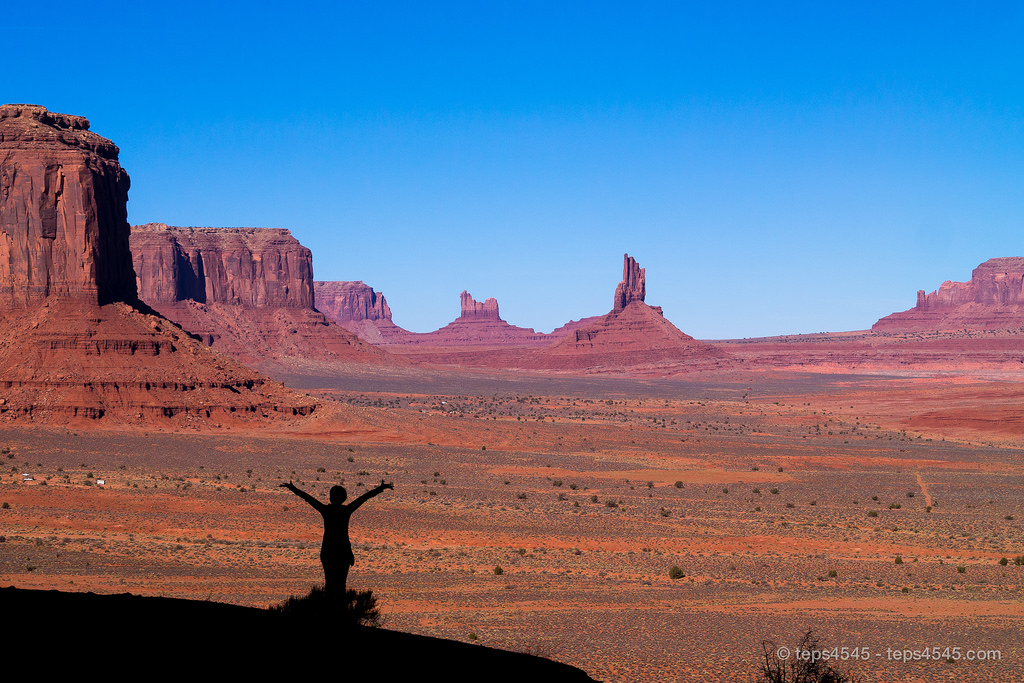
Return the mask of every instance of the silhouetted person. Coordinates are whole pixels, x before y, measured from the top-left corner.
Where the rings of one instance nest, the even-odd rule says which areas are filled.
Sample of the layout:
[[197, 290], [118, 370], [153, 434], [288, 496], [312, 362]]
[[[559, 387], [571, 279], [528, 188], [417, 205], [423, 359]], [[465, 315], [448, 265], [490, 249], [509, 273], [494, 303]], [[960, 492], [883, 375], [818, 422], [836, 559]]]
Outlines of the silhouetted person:
[[343, 504], [347, 497], [346, 489], [339, 485], [332, 486], [329, 494], [330, 504], [324, 504], [311, 495], [298, 488], [291, 482], [279, 484], [282, 487], [287, 488], [307, 502], [322, 515], [324, 523], [324, 532], [320, 554], [325, 576], [325, 592], [344, 599], [349, 568], [355, 563], [349, 536], [349, 521], [352, 513], [368, 500], [388, 489], [394, 489], [393, 484], [387, 484], [381, 479], [381, 484], [363, 494], [348, 505]]

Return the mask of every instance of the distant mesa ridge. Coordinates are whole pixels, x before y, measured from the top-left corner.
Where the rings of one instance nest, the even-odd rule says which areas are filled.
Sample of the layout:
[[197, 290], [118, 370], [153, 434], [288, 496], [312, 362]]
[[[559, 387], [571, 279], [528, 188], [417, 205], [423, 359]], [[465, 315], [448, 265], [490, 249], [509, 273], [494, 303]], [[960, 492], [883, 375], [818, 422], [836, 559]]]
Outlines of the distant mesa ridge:
[[388, 361], [388, 354], [365, 343], [346, 330], [334, 324], [314, 307], [315, 295], [312, 267], [312, 253], [285, 229], [253, 228], [172, 227], [159, 222], [132, 227], [131, 247], [141, 300], [215, 348], [245, 363], [258, 363], [292, 357], [317, 360], [380, 363]]
[[325, 282], [318, 281], [313, 283], [316, 308], [337, 322], [372, 320], [391, 320], [392, 313], [384, 295], [375, 291], [361, 281], [347, 281]]
[[89, 131], [87, 118], [53, 113], [38, 105], [4, 105], [0, 107], [0, 386], [4, 391], [0, 420], [65, 421], [106, 418], [118, 422], [237, 420], [263, 419], [272, 413], [305, 414], [314, 410], [317, 401], [294, 393], [202, 345], [164, 318], [153, 314], [139, 303], [127, 223], [128, 174], [119, 166], [117, 145]]
[[974, 269], [970, 282], [944, 282], [938, 290], [926, 294], [924, 290], [918, 290], [915, 308], [892, 314], [879, 319], [871, 328], [877, 331], [972, 329], [997, 329], [1024, 326], [1024, 257], [1001, 257], [987, 260]]

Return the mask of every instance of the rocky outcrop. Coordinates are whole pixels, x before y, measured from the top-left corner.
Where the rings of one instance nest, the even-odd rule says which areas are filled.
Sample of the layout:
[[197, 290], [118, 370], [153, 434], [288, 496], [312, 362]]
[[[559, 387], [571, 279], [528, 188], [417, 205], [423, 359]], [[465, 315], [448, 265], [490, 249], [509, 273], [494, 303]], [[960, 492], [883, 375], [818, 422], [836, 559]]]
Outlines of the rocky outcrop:
[[153, 306], [190, 300], [200, 303], [219, 303], [251, 308], [313, 308], [312, 254], [285, 229], [253, 228], [197, 228], [175, 227], [156, 223], [132, 227], [131, 246], [140, 299]]
[[477, 302], [465, 289], [460, 295], [461, 314], [457, 321], [501, 321], [499, 316], [498, 303], [496, 299], [492, 297], [487, 299], [483, 302]]
[[313, 282], [316, 308], [336, 322], [372, 320], [391, 320], [392, 314], [385, 297], [360, 281], [344, 281], [322, 282]]
[[712, 368], [725, 354], [713, 346], [697, 341], [679, 330], [665, 318], [660, 307], [652, 307], [645, 303], [645, 272], [629, 255], [624, 255], [623, 280], [617, 285], [613, 310], [590, 324], [571, 331], [559, 341], [535, 353], [524, 362], [525, 367], [596, 372], [633, 371], [644, 367], [675, 365], [679, 370]]
[[646, 293], [645, 286], [645, 270], [639, 267], [636, 261], [624, 253], [623, 278], [617, 286], [614, 299], [613, 312], [620, 312], [627, 306], [635, 301], [644, 302]]
[[878, 331], [976, 329], [1004, 329], [1024, 326], [1024, 257], [1004, 257], [991, 259], [974, 268], [970, 282], [944, 282], [939, 289], [928, 294], [923, 290], [917, 291], [917, 306], [906, 311], [892, 314], [877, 321], [871, 329]]
[[185, 228], [156, 223], [133, 227], [131, 245], [142, 300], [214, 348], [250, 365], [291, 358], [333, 361], [381, 363], [389, 360], [387, 353], [361, 341], [354, 334], [334, 324], [315, 308], [311, 252], [297, 241], [288, 230], [263, 228]]
[[49, 112], [43, 106], [10, 104], [0, 106], [0, 308], [26, 308], [50, 299], [68, 299], [93, 304], [136, 300], [135, 282], [128, 246], [129, 232], [126, 205], [130, 179], [118, 162], [118, 146], [89, 130], [90, 124], [86, 118]]
[[118, 149], [113, 143], [89, 132], [87, 119], [51, 113], [39, 106], [7, 105], [0, 107], [0, 309], [0, 419], [57, 422], [103, 419], [108, 422], [144, 424], [171, 421], [179, 426], [247, 424], [275, 415], [309, 414], [317, 401], [290, 391], [230, 359], [207, 348], [161, 316], [139, 310], [130, 248], [126, 206], [129, 179], [117, 163]]

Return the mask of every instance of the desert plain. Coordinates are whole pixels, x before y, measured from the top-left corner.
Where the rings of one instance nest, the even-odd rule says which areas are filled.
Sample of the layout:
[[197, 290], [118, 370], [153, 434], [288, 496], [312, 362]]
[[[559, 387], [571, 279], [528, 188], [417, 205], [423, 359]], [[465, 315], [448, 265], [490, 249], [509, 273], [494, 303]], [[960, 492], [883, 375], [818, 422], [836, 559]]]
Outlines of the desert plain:
[[355, 495], [383, 479], [396, 486], [355, 513], [351, 529], [356, 558], [349, 585], [378, 594], [387, 628], [542, 654], [607, 681], [754, 680], [766, 640], [793, 648], [808, 629], [863, 681], [1011, 680], [1022, 675], [1024, 556], [1021, 453], [1024, 425], [1012, 416], [1021, 399], [1020, 383], [967, 374], [765, 371], [696, 373], [671, 379], [335, 364], [332, 368], [280, 369], [277, 378], [323, 402], [312, 416], [263, 424], [176, 422], [98, 429], [94, 421], [0, 427], [3, 473], [0, 483], [0, 583], [26, 588], [180, 597], [267, 606], [323, 581], [318, 559], [320, 516], [278, 484], [290, 480], [322, 499], [336, 482]]

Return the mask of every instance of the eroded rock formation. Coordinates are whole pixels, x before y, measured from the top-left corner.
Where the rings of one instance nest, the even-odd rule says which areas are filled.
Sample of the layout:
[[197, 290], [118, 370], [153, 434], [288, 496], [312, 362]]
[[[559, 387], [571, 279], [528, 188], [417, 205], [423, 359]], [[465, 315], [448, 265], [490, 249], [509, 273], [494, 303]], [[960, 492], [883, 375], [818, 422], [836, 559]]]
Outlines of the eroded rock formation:
[[457, 321], [500, 321], [497, 299], [492, 297], [482, 302], [476, 301], [465, 289], [460, 295], [461, 314]]
[[325, 361], [385, 362], [389, 355], [359, 340], [354, 334], [334, 324], [315, 308], [311, 252], [297, 241], [288, 230], [261, 228], [188, 228], [155, 223], [132, 228], [131, 245], [142, 300], [213, 347], [249, 364], [292, 357]]
[[88, 131], [89, 123], [85, 118], [52, 113], [37, 105], [4, 105], [0, 111], [0, 418], [57, 421], [104, 418], [109, 421], [136, 423], [175, 420], [181, 425], [246, 423], [276, 414], [309, 414], [317, 404], [207, 348], [162, 317], [139, 310], [129, 240], [126, 205], [129, 179], [118, 163], [118, 149], [113, 143]]
[[1024, 326], [1024, 257], [1004, 257], [991, 259], [974, 268], [970, 282], [944, 282], [939, 289], [928, 294], [923, 290], [918, 290], [916, 307], [906, 311], [892, 314], [877, 321], [871, 329], [878, 331], [974, 329], [1000, 329]]
[[83, 117], [52, 113], [41, 106], [9, 104], [0, 106], [0, 308], [26, 308], [50, 298], [71, 299], [93, 304], [135, 300], [135, 280], [128, 248], [129, 230], [125, 201], [131, 180], [118, 163], [118, 146], [89, 130], [90, 122]]
[[645, 286], [645, 270], [639, 267], [636, 260], [624, 253], [623, 278], [616, 288], [613, 308], [613, 312], [622, 311], [626, 306], [635, 301], [644, 302], [646, 293]]
[[384, 295], [375, 291], [361, 281], [344, 281], [322, 282], [313, 282], [316, 308], [336, 322], [372, 320], [391, 320], [392, 314]]
[[548, 347], [538, 351], [523, 362], [526, 367], [555, 369], [611, 372], [674, 364], [682, 370], [687, 365], [704, 369], [712, 366], [725, 354], [711, 345], [700, 342], [679, 330], [665, 318], [661, 308], [645, 304], [645, 272], [627, 253], [624, 257], [623, 278], [616, 288], [613, 310], [588, 325], [570, 331], [565, 337]]
[[187, 300], [235, 305], [247, 308], [313, 308], [312, 254], [285, 229], [255, 228], [185, 228], [156, 223], [132, 227], [131, 246], [135, 270], [138, 277], [139, 297], [150, 305], [166, 304]]

